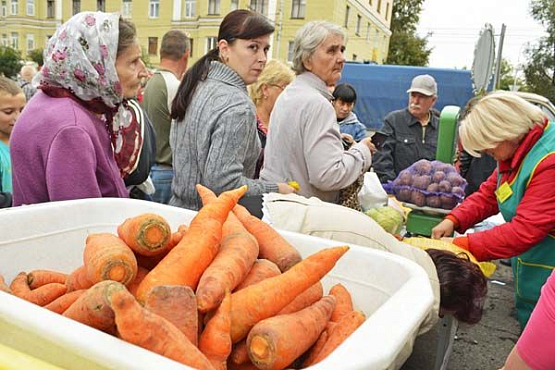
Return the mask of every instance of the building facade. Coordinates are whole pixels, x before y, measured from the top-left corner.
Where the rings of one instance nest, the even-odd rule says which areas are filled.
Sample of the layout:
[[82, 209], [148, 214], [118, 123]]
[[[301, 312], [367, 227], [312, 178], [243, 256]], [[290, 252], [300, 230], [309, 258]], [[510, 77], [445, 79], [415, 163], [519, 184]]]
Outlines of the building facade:
[[275, 25], [276, 31], [273, 36], [270, 57], [290, 62], [292, 55], [292, 46], [296, 31], [305, 23], [312, 20], [327, 20], [343, 26], [348, 34], [348, 41], [345, 53], [347, 61], [371, 61], [382, 64], [387, 57], [390, 34], [390, 25], [393, 0], [0, 0], [0, 43], [20, 50], [24, 57], [31, 50], [44, 47], [48, 39], [55, 32], [56, 27], [78, 12], [102, 10], [108, 12], [119, 12], [136, 25], [140, 43], [153, 66], [159, 62], [159, 49], [162, 37], [167, 30], [174, 29], [181, 29], [191, 37], [192, 45], [191, 62], [195, 61], [216, 45], [219, 24], [227, 13], [237, 8], [248, 8], [262, 13]]

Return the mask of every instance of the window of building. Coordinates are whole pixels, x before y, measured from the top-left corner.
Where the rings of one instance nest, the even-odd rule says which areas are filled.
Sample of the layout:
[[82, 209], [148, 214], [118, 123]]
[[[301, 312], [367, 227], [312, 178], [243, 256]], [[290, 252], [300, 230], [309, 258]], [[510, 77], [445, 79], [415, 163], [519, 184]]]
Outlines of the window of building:
[[360, 31], [362, 19], [361, 15], [358, 15], [357, 13], [357, 21], [355, 31], [356, 35], [360, 35]]
[[344, 27], [347, 28], [348, 28], [349, 20], [350, 11], [350, 7], [348, 6], [346, 6], [346, 10], [344, 22]]
[[367, 23], [366, 41], [370, 41], [371, 28], [371, 24], [369, 23]]
[[268, 5], [267, 0], [251, 0], [250, 3], [250, 9], [257, 12], [261, 14], [266, 14]]
[[239, 1], [237, 0], [231, 0], [230, 10], [233, 11], [233, 10], [237, 10], [239, 7]]
[[27, 51], [31, 51], [35, 49], [35, 43], [34, 34], [27, 34], [26, 37], [26, 47]]
[[288, 45], [288, 49], [287, 60], [288, 62], [292, 62], [294, 57], [294, 43], [293, 41], [289, 41]]
[[377, 12], [380, 13], [381, 11], [381, 7], [382, 1], [380, 0], [378, 0], [377, 7]]
[[1, 11], [2, 17], [6, 17], [7, 15], [7, 5], [6, 0], [2, 0], [1, 5]]
[[156, 37], [148, 37], [148, 51], [149, 55], [157, 55], [158, 47], [158, 38]]
[[291, 18], [305, 18], [306, 0], [292, 0], [292, 5]]
[[369, 0], [369, 5], [372, 6], [373, 5], [373, 1], [371, 0]]
[[390, 3], [386, 3], [385, 19], [388, 20], [389, 14]]
[[81, 12], [81, 0], [73, 0], [72, 5], [72, 14], [74, 15]]
[[55, 14], [55, 1], [53, 0], [47, 0], [47, 18], [54, 18]]
[[191, 18], [196, 16], [196, 0], [187, 0], [185, 1], [185, 5], [184, 14], [185, 18]]
[[105, 0], [97, 0], [97, 11], [100, 11], [105, 12]]
[[17, 15], [19, 11], [18, 10], [18, 0], [11, 0], [11, 15]]
[[217, 47], [217, 37], [207, 37], [206, 49], [206, 53], [207, 52]]
[[27, 15], [33, 16], [35, 13], [35, 0], [27, 0], [27, 7], [26, 11]]
[[19, 47], [19, 34], [16, 32], [12, 32], [11, 35], [11, 47], [15, 49], [18, 49]]
[[215, 15], [220, 14], [220, 0], [209, 0], [208, 9], [208, 14], [211, 15]]
[[123, 0], [122, 7], [122, 17], [127, 18], [131, 18], [132, 16], [132, 0]]
[[6, 34], [2, 34], [2, 45], [5, 46], [9, 46], [8, 35]]
[[160, 1], [158, 0], [149, 0], [149, 17], [152, 18], [158, 18], [159, 16], [159, 11]]

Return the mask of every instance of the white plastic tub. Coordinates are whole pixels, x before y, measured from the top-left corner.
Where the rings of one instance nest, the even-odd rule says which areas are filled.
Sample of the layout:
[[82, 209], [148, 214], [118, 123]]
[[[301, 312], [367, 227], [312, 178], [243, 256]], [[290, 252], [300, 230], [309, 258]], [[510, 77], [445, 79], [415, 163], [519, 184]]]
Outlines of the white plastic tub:
[[[353, 245], [323, 281], [326, 290], [339, 281], [351, 292], [355, 306], [367, 315], [367, 320], [348, 340], [323, 362], [312, 367], [312, 369], [385, 369], [390, 365], [407, 340], [417, 329], [431, 307], [433, 299], [428, 279], [424, 271], [415, 263], [391, 254]], [[0, 272], [9, 284], [18, 272], [36, 269], [52, 269], [68, 273], [81, 265], [86, 236], [90, 233], [103, 232], [115, 232], [117, 227], [125, 218], [146, 212], [158, 213], [167, 219], [173, 229], [182, 224], [188, 224], [196, 212], [144, 201], [105, 198], [59, 202], [0, 210]], [[188, 367], [51, 312], [5, 293], [0, 292], [0, 343], [55, 365], [69, 369], [188, 369]], [[283, 231], [284, 235], [305, 257], [323, 248], [341, 243]]]

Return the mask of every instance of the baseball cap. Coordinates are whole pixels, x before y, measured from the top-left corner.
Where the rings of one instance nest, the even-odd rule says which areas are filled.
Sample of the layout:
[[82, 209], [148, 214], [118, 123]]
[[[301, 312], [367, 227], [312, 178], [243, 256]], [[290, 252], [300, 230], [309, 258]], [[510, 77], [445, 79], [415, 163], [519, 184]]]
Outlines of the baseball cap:
[[437, 84], [435, 80], [432, 76], [426, 74], [424, 75], [420, 75], [413, 78], [410, 89], [406, 93], [414, 92], [418, 92], [428, 96], [433, 96], [437, 95]]

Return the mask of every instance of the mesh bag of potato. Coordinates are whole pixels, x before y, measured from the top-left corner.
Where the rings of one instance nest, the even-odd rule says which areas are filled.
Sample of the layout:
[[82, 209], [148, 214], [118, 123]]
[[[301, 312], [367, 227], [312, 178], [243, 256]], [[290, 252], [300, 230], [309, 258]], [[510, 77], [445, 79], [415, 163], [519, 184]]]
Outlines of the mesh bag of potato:
[[420, 207], [428, 206], [433, 208], [452, 209], [464, 198], [467, 182], [457, 171], [454, 166], [438, 161], [430, 161], [422, 159], [415, 163], [406, 169], [400, 172], [396, 179], [392, 183], [393, 192], [399, 201], [413, 204]]

